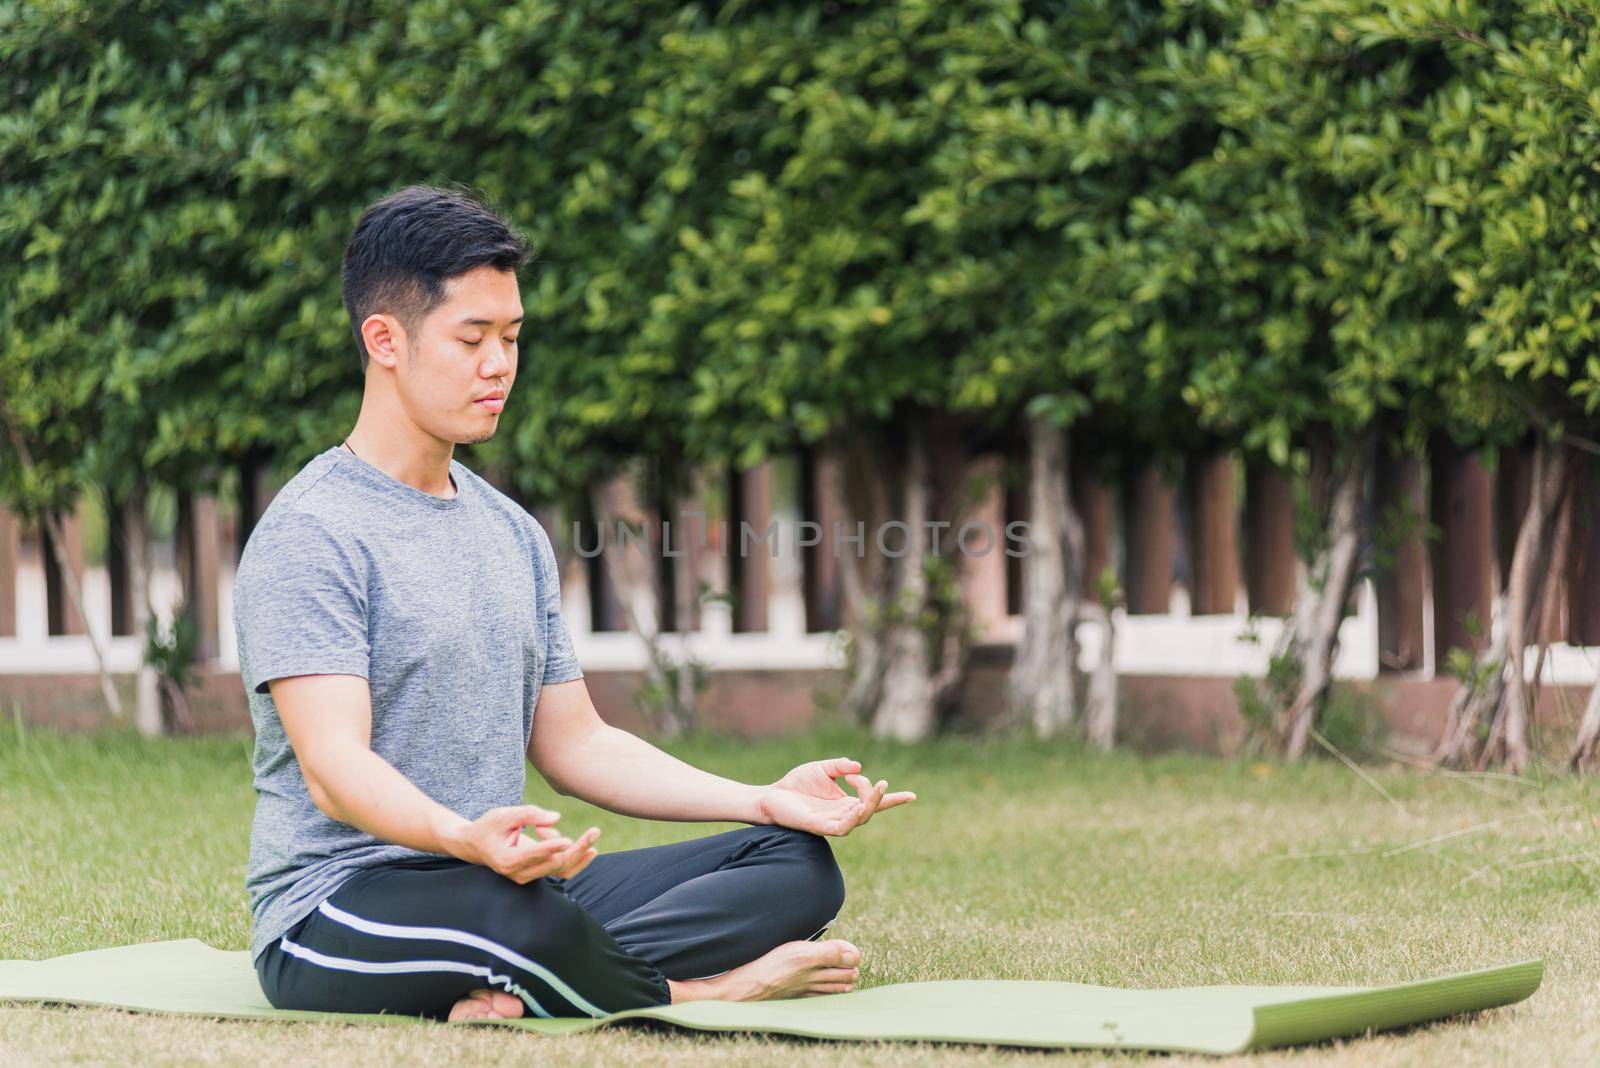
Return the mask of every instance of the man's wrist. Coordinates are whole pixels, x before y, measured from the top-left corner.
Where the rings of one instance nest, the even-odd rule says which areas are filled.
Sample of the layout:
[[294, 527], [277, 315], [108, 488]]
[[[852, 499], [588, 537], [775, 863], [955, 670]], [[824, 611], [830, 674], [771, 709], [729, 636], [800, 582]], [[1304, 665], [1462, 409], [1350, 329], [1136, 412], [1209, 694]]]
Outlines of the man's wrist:
[[750, 811], [745, 821], [753, 825], [769, 825], [775, 822], [766, 810], [765, 800], [777, 788], [773, 785], [765, 786], [751, 786]]
[[472, 823], [460, 815], [441, 806], [434, 818], [433, 837], [439, 844], [443, 853], [469, 863], [481, 864], [482, 860], [476, 854], [476, 850], [469, 833]]

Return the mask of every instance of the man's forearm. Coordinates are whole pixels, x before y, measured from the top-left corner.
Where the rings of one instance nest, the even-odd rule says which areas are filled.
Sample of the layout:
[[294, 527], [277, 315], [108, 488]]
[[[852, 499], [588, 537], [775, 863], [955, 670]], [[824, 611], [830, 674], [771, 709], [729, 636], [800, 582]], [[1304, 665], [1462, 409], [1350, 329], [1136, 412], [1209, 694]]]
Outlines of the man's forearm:
[[383, 758], [365, 747], [352, 747], [339, 754], [336, 774], [318, 776], [320, 805], [328, 815], [387, 842], [430, 853], [461, 856], [462, 833], [469, 821], [432, 799]]
[[769, 823], [759, 802], [766, 788], [741, 783], [702, 771], [668, 754], [635, 735], [604, 724], [564, 749], [555, 765], [539, 769], [557, 790], [620, 814], [659, 820]]

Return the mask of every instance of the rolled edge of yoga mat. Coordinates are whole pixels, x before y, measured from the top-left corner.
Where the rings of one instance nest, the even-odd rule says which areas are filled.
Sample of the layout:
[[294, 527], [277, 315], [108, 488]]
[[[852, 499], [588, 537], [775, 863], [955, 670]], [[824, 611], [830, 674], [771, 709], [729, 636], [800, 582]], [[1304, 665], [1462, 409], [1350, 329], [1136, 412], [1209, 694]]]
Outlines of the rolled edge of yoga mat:
[[1247, 1049], [1262, 1050], [1394, 1029], [1519, 1002], [1531, 996], [1542, 984], [1544, 961], [1531, 960], [1449, 976], [1349, 991], [1255, 1007], [1255, 1030]]
[[[629, 1011], [585, 1024], [618, 1024], [641, 1018], [695, 1030], [779, 1034], [824, 1040], [934, 1041], [1046, 1048], [1121, 1049], [1225, 1055], [1363, 1035], [1449, 1018], [1527, 999], [1542, 983], [1543, 961], [1535, 960], [1375, 987], [1206, 987], [1136, 990], [1034, 982], [973, 981], [897, 984], [826, 998], [744, 1004], [701, 1002]], [[994, 1020], [963, 1022], [959, 1007], [945, 1003], [935, 1021], [897, 1018], [888, 1004], [879, 1027], [865, 1010], [873, 999], [912, 995], [920, 1001], [946, 1002], [946, 993], [968, 987], [992, 991], [1005, 988], [1008, 1022], [997, 1028]], [[1201, 1013], [1204, 1021], [1173, 1031], [1169, 1022], [1184, 1013]], [[1072, 1007], [1070, 1022], [1060, 1016], [1063, 996], [1071, 1002], [1083, 996], [1089, 1003]]]

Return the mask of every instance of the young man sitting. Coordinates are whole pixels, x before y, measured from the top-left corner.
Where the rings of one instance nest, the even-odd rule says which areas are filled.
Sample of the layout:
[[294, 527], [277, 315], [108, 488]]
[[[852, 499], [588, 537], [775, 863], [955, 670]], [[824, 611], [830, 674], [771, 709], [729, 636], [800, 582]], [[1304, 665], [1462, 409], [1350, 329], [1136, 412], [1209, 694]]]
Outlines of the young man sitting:
[[[516, 272], [530, 257], [523, 238], [479, 201], [456, 192], [413, 186], [371, 205], [354, 230], [342, 264], [342, 289], [366, 376], [361, 411], [348, 440], [317, 455], [279, 492], [251, 535], [237, 574], [234, 611], [241, 666], [255, 728], [256, 807], [249, 864], [254, 960], [266, 997], [279, 1008], [414, 1014], [450, 1018], [597, 1015], [673, 1001], [794, 997], [852, 990], [860, 952], [843, 940], [818, 940], [843, 903], [843, 881], [823, 835], [843, 835], [915, 795], [889, 792], [845, 758], [804, 763], [769, 786], [744, 785], [694, 768], [597, 717], [560, 612], [557, 564], [546, 532], [522, 509], [451, 457], [455, 444], [489, 440], [515, 382], [522, 311]], [[677, 844], [597, 856], [595, 827], [572, 836], [557, 829], [557, 813], [522, 803], [527, 758], [557, 791], [627, 815], [659, 820], [744, 822], [753, 826]]]

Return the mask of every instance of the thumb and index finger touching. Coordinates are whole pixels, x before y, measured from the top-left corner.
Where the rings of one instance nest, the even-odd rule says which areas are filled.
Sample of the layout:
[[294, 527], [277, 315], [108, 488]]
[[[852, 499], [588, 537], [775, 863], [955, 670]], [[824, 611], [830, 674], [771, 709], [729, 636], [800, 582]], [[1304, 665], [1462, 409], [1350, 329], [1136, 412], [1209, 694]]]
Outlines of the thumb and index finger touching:
[[539, 839], [539, 846], [547, 846], [549, 851], [563, 851], [563, 867], [582, 859], [585, 853], [589, 852], [601, 833], [599, 827], [590, 827], [575, 840], [569, 838], [553, 826], [559, 814], [534, 806], [517, 806], [512, 822], [518, 829], [531, 828], [533, 833], [530, 837]]
[[877, 792], [880, 796], [873, 809], [879, 810], [892, 807], [916, 800], [917, 796], [914, 792], [908, 791], [887, 792], [887, 780], [880, 780], [876, 783], [859, 773], [862, 765], [855, 761], [842, 761], [838, 763], [854, 765], [852, 769], [838, 772], [839, 776], [844, 778], [856, 791], [859, 798], [865, 801], [870, 793]]

